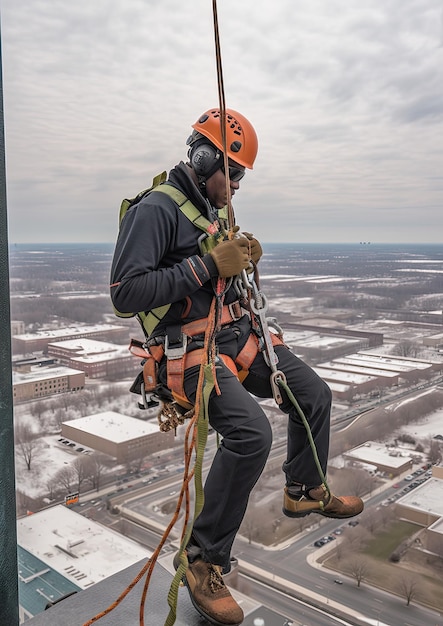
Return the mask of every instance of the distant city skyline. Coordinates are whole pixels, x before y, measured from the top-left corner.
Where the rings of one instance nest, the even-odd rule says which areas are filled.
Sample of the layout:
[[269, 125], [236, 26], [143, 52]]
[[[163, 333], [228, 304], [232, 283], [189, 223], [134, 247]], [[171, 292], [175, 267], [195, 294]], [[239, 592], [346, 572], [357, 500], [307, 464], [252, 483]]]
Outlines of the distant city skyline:
[[[254, 0], [223, 0], [218, 7], [226, 105], [246, 115], [257, 129], [260, 149], [253, 172], [248, 172], [234, 201], [237, 223], [263, 242], [338, 243], [442, 243], [441, 213], [443, 202], [443, 6], [438, 0], [357, 3], [341, 0], [326, 2], [281, 0], [270, 7]], [[2, 50], [9, 231], [9, 242], [115, 242], [120, 201], [150, 185], [153, 176], [186, 158], [186, 140], [196, 119], [203, 111], [218, 104], [212, 9], [211, 2], [168, 0], [159, 3], [130, 0], [120, 3], [55, 0], [29, 0], [25, 4], [6, 0], [2, 4]]]

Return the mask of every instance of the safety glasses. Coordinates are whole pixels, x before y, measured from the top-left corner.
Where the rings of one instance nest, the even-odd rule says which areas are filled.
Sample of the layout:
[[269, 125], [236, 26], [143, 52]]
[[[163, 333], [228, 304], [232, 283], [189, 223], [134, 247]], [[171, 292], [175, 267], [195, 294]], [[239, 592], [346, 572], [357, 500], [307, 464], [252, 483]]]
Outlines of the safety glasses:
[[[245, 174], [245, 170], [246, 169], [235, 166], [229, 166], [229, 179], [233, 182], [237, 182], [241, 180], [244, 176]], [[225, 173], [225, 169], [223, 165], [221, 169], [223, 173]]]

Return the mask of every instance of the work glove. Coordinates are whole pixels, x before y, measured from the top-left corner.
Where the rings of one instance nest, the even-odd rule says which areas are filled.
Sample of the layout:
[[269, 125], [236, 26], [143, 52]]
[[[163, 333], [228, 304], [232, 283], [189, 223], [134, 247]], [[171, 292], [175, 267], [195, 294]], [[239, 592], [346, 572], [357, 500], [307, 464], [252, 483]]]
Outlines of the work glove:
[[240, 274], [242, 270], [247, 269], [250, 261], [249, 250], [249, 240], [245, 237], [241, 237], [235, 239], [221, 241], [210, 253], [210, 254], [216, 265], [219, 276], [224, 278], [228, 278]]
[[261, 245], [257, 239], [251, 233], [245, 232], [243, 233], [249, 241], [250, 248], [250, 252], [251, 260], [256, 264], [257, 264], [263, 253]]

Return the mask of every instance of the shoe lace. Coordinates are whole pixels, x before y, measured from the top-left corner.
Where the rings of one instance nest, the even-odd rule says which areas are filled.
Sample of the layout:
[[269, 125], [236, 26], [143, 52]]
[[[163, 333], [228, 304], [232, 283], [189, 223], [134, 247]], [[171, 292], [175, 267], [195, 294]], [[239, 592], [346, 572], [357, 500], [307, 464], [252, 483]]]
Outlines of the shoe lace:
[[212, 593], [215, 593], [225, 588], [225, 584], [221, 575], [220, 571], [217, 566], [211, 565], [209, 571], [209, 585]]

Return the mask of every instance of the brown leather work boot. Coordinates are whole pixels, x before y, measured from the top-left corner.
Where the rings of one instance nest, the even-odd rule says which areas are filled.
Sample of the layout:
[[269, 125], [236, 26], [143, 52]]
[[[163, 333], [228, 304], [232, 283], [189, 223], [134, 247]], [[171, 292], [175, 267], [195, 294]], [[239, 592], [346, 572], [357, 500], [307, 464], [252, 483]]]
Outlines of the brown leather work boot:
[[363, 501], [359, 497], [353, 496], [345, 496], [337, 497], [328, 492], [324, 484], [303, 492], [299, 496], [291, 495], [287, 486], [284, 490], [284, 496], [283, 513], [289, 517], [303, 517], [311, 513], [317, 513], [325, 517], [341, 519], [355, 516], [362, 512], [364, 505]]
[[195, 608], [203, 617], [216, 626], [238, 626], [243, 622], [244, 616], [243, 611], [234, 599], [225, 584], [221, 574], [221, 567], [205, 562], [200, 558], [196, 558], [193, 562], [189, 562], [189, 564], [185, 574], [184, 581], [188, 589], [191, 600]]

